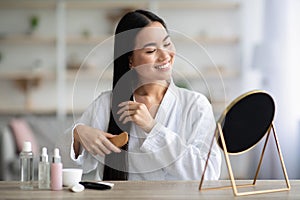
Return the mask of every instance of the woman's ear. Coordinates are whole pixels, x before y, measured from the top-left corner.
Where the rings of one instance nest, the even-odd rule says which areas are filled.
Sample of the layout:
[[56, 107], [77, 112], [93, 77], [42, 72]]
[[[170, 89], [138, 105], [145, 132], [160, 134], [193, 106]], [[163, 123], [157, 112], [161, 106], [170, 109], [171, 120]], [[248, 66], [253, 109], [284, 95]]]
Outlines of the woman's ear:
[[132, 63], [132, 56], [129, 56], [129, 68], [132, 69], [133, 68]]

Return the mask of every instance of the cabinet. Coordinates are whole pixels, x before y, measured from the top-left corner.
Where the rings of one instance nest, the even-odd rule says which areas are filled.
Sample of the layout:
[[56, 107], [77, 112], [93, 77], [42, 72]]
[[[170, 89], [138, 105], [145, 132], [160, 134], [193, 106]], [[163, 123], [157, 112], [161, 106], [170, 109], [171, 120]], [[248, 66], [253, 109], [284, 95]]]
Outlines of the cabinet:
[[[0, 81], [3, 86], [0, 90], [1, 96], [6, 95], [5, 100], [0, 103], [0, 112], [33, 113], [55, 113], [62, 115], [73, 112], [82, 112], [87, 105], [102, 91], [111, 88], [112, 73], [113, 31], [117, 18], [124, 12], [130, 9], [144, 8], [149, 9], [161, 16], [167, 22], [171, 37], [177, 49], [177, 56], [174, 68], [174, 80], [178, 85], [203, 92], [211, 99], [216, 109], [216, 113], [222, 109], [217, 107], [226, 103], [225, 91], [229, 85], [238, 79], [241, 69], [239, 21], [240, 17], [240, 1], [200, 1], [192, 0], [188, 1], [146, 0], [136, 1], [106, 0], [101, 1], [91, 0], [86, 1], [78, 0], [47, 0], [43, 1], [31, 0], [23, 1], [0, 1], [1, 16], [0, 24], [1, 28], [0, 35]], [[27, 19], [33, 15], [38, 16], [39, 22], [38, 28], [32, 32], [28, 29], [32, 21]], [[14, 90], [11, 95], [6, 92]]]

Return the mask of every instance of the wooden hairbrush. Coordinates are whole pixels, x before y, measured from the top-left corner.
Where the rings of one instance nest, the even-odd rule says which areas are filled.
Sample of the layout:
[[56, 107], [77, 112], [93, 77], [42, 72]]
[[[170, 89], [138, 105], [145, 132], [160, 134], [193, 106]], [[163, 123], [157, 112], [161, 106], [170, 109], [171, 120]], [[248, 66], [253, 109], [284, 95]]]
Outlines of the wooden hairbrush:
[[122, 133], [112, 138], [109, 138], [110, 142], [112, 142], [115, 146], [120, 147], [124, 146], [128, 141], [128, 133], [126, 132], [122, 132]]

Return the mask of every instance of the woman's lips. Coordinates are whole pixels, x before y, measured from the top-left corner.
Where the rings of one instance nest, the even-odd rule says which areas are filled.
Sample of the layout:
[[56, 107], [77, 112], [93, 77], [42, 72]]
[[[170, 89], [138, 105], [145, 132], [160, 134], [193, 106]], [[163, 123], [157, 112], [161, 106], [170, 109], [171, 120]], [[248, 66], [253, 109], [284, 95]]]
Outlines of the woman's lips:
[[155, 69], [162, 70], [162, 71], [166, 71], [170, 69], [170, 63], [169, 62], [161, 65], [159, 65], [155, 66]]

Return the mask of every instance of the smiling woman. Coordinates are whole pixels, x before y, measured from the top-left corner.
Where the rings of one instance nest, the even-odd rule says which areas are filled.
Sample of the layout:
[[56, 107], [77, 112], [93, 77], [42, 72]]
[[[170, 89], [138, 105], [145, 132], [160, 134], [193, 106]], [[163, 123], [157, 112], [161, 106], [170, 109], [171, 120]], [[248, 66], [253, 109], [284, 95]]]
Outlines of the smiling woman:
[[[211, 105], [203, 94], [176, 87], [172, 79], [172, 71], [175, 55], [175, 49], [168, 32], [165, 22], [160, 18], [151, 12], [143, 10], [137, 10], [125, 14], [118, 24], [115, 32], [113, 90], [104, 92], [92, 103], [73, 127], [68, 138], [71, 143], [71, 157], [78, 165], [82, 166], [84, 173], [95, 172], [95, 180], [177, 180], [200, 179], [215, 128], [215, 122]], [[218, 179], [220, 174], [221, 155], [218, 148], [215, 144], [212, 149], [205, 179]], [[112, 143], [111, 139], [126, 131], [129, 135], [129, 141], [120, 149]]]
[[137, 34], [135, 48], [132, 55], [129, 60], [130, 68], [136, 70], [138, 74], [138, 79], [140, 84], [143, 84], [143, 82], [159, 82], [169, 80], [171, 79], [172, 66], [174, 62], [175, 50], [174, 46], [166, 30], [161, 23], [157, 22], [153, 22], [146, 27]]

